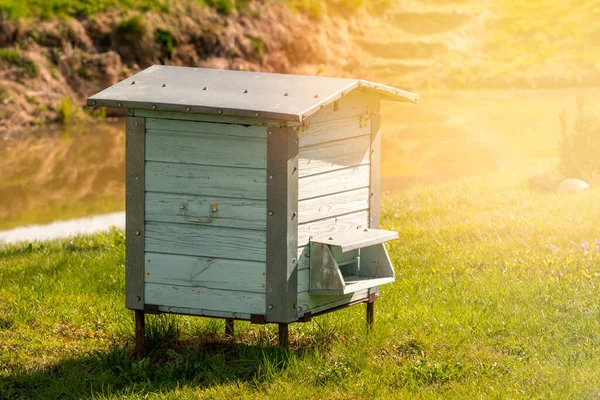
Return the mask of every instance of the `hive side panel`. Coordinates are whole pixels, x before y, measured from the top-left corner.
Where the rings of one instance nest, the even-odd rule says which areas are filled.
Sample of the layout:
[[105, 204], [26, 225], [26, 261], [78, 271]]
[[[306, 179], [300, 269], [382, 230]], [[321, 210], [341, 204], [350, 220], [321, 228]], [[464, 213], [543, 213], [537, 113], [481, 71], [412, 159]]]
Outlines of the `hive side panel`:
[[380, 224], [380, 168], [381, 146], [381, 136], [380, 132], [381, 122], [381, 117], [379, 113], [372, 118], [370, 125], [371, 130], [370, 141], [371, 139], [370, 163], [370, 185], [369, 208], [369, 228], [378, 229]]
[[368, 297], [368, 290], [342, 296], [312, 296], [308, 293], [310, 282], [310, 259], [309, 242], [311, 237], [333, 234], [368, 227], [369, 221], [371, 166], [371, 131], [370, 120], [378, 109], [379, 101], [369, 96], [351, 95], [340, 100], [338, 111], [324, 110], [308, 120], [307, 125], [300, 135], [299, 223], [298, 230], [298, 300], [299, 314], [319, 312]]
[[333, 121], [363, 114], [363, 113], [370, 112], [379, 113], [380, 98], [375, 94], [360, 90], [356, 90], [338, 100], [324, 107], [317, 113], [308, 118], [309, 123], [315, 123], [327, 121]]
[[144, 261], [146, 303], [163, 312], [173, 312], [212, 316], [245, 318], [252, 314], [265, 314], [266, 257], [266, 128], [262, 127], [175, 119], [148, 118], [145, 163], [146, 190], [144, 195], [146, 204], [145, 254]]

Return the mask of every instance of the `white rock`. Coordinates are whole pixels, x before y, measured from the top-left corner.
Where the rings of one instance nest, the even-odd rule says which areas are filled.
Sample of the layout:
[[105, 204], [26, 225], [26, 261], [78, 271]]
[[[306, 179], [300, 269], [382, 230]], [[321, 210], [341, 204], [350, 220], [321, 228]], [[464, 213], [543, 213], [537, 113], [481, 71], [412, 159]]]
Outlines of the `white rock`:
[[566, 179], [561, 182], [558, 186], [557, 191], [559, 193], [572, 193], [581, 191], [586, 190], [590, 187], [588, 183], [582, 180], [578, 179]]

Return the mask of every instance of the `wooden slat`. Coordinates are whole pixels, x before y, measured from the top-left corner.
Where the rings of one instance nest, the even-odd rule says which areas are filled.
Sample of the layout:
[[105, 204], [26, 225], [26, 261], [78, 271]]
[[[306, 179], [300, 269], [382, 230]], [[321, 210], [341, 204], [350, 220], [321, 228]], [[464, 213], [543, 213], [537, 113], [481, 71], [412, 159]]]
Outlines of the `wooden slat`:
[[300, 201], [298, 213], [299, 223], [304, 223], [316, 220], [334, 217], [334, 216], [344, 214], [365, 210], [369, 207], [369, 188], [364, 188], [347, 192], [337, 193], [329, 196]]
[[152, 252], [221, 258], [256, 261], [266, 261], [266, 231], [225, 228], [199, 225], [146, 222], [146, 251]]
[[317, 122], [337, 120], [351, 116], [366, 113], [368, 109], [371, 112], [379, 112], [380, 99], [377, 95], [359, 90], [357, 90], [341, 98], [338, 102], [338, 110], [336, 111], [333, 103], [326, 106], [317, 113], [309, 117], [306, 121], [310, 124]]
[[304, 224], [300, 224], [298, 228], [298, 246], [300, 247], [308, 244], [311, 236], [317, 237], [322, 235], [339, 233], [357, 229], [363, 229], [368, 226], [368, 211], [361, 211], [359, 212], [345, 215], [329, 219], [321, 220]]
[[265, 276], [266, 264], [262, 262], [256, 262], [240, 260], [233, 260], [214, 258], [155, 253], [145, 253], [145, 283], [151, 283], [197, 287], [204, 287], [214, 289], [236, 290], [260, 293], [265, 293]]
[[[181, 194], [173, 194], [150, 192], [146, 192], [145, 197], [146, 201], [145, 216], [146, 221], [181, 223], [196, 225], [198, 219], [206, 219], [211, 216], [210, 221], [206, 225], [213, 226], [250, 229], [266, 230], [266, 202], [262, 200], [250, 200], [215, 197], [206, 197]], [[216, 218], [211, 211], [211, 204], [216, 204], [218, 211]], [[184, 215], [182, 215], [180, 208], [182, 201], [185, 205]]]
[[[227, 116], [210, 115], [204, 114], [187, 113], [164, 111], [156, 111], [136, 109], [133, 112], [136, 117], [157, 118], [167, 120], [199, 121], [204, 122], [209, 122], [223, 124], [237, 124], [247, 126], [262, 126], [260, 127], [272, 126], [281, 127], [281, 120], [272, 120], [256, 118], [250, 118]], [[288, 126], [300, 125], [300, 123], [291, 122], [287, 122]]]
[[347, 139], [362, 136], [369, 135], [371, 130], [367, 127], [360, 127], [360, 117], [358, 114], [350, 117], [334, 121], [329, 121], [313, 123], [306, 125], [303, 129], [298, 129], [299, 141], [300, 147], [314, 146], [333, 141]]
[[199, 308], [209, 310], [235, 312], [251, 314], [264, 314], [265, 308], [265, 294], [193, 287], [167, 285], [151, 283], [146, 283], [145, 288], [145, 295], [146, 303], [161, 306], [169, 306], [187, 308]]
[[370, 140], [370, 136], [366, 135], [348, 139], [329, 142], [314, 146], [300, 148], [299, 155], [299, 176], [303, 177], [364, 164], [369, 164], [370, 158], [369, 154]]
[[205, 166], [186, 164], [163, 163], [146, 161], [146, 191], [225, 197], [266, 200], [266, 170]]
[[363, 188], [369, 186], [369, 164], [355, 167], [307, 177], [299, 179], [299, 200], [303, 200], [316, 197], [334, 194], [335, 193]]
[[[255, 168], [266, 168], [266, 139], [262, 138], [201, 133], [195, 132], [173, 132], [157, 130], [146, 130], [146, 160], [177, 163], [212, 165]], [[197, 123], [198, 129], [202, 129], [203, 123]], [[240, 125], [240, 129], [246, 129]]]
[[157, 118], [148, 118], [146, 128], [149, 130], [181, 132], [212, 134], [237, 137], [254, 138], [261, 138], [266, 140], [267, 128], [265, 127], [250, 126], [232, 123], [216, 123], [192, 121], [177, 120]]
[[196, 307], [196, 308], [185, 307], [167, 306], [161, 306], [157, 306], [158, 311], [165, 313], [170, 313], [187, 315], [200, 316], [219, 318], [230, 318], [246, 320], [250, 320], [252, 315], [248, 313], [244, 313], [225, 311], [217, 311], [204, 309]]
[[365, 289], [354, 293], [345, 295], [311, 295], [307, 292], [298, 293], [297, 305], [301, 309], [300, 314], [308, 312], [316, 313], [328, 309], [350, 303], [351, 302], [367, 298], [369, 293], [369, 289]]

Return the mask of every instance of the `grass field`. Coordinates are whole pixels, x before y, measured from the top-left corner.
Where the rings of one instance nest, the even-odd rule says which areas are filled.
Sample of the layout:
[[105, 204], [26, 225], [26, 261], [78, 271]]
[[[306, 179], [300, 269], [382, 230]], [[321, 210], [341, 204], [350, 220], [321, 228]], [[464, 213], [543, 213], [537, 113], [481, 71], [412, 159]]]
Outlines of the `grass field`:
[[291, 351], [276, 348], [276, 327], [238, 324], [235, 340], [223, 339], [224, 323], [219, 320], [167, 316], [148, 318], [149, 358], [136, 362], [131, 360], [133, 315], [123, 307], [124, 234], [120, 231], [63, 241], [0, 248], [0, 398], [282, 398], [532, 398], [583, 399], [600, 397], [600, 233], [596, 225], [600, 218], [600, 191], [596, 189], [574, 195], [537, 194], [528, 190], [524, 182], [534, 171], [503, 171], [431, 187], [415, 188], [383, 198], [383, 226], [398, 231], [401, 239], [389, 247], [397, 272], [396, 283], [382, 287], [382, 298], [376, 302], [376, 329], [367, 336], [364, 325], [364, 307], [358, 306], [291, 327]]

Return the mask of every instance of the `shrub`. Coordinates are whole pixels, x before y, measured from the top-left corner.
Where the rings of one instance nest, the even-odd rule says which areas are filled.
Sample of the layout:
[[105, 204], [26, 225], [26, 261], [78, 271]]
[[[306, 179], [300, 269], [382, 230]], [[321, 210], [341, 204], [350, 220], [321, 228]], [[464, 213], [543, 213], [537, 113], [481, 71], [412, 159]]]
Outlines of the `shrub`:
[[122, 42], [131, 42], [135, 43], [142, 40], [147, 31], [147, 27], [145, 23], [142, 18], [138, 15], [122, 20], [115, 26], [115, 33], [118, 40]]
[[577, 109], [578, 109], [576, 117], [570, 123], [564, 110], [560, 116], [562, 131], [562, 140], [560, 146], [559, 172], [566, 178], [577, 178], [585, 180], [589, 182], [595, 175], [600, 174], [600, 117], [585, 110], [583, 101], [578, 98]]
[[39, 71], [39, 67], [34, 61], [23, 58], [21, 52], [15, 49], [0, 49], [0, 58], [20, 68], [22, 68], [29, 77], [36, 77]]

